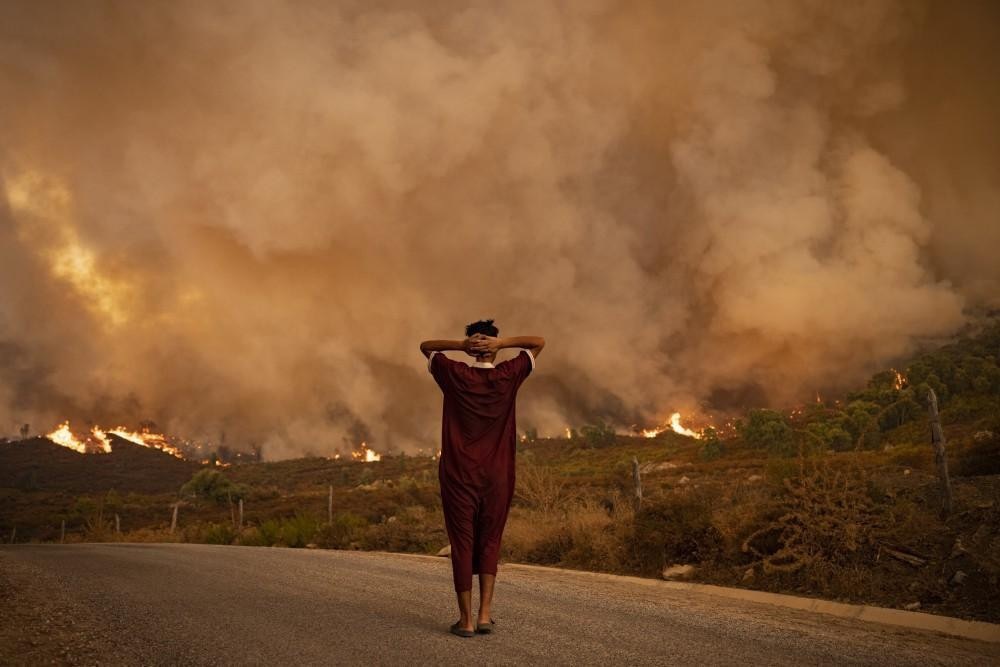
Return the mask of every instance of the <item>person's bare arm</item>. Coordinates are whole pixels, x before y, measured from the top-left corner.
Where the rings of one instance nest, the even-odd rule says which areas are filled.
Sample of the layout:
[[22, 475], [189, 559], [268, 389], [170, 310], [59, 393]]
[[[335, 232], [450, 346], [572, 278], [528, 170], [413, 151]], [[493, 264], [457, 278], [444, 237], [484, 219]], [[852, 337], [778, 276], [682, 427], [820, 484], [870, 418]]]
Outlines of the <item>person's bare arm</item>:
[[470, 339], [471, 354], [492, 353], [504, 348], [519, 348], [529, 350], [536, 359], [545, 345], [545, 339], [539, 336], [522, 336], [498, 338], [477, 335]]
[[432, 352], [462, 351], [473, 356], [471, 339], [467, 338], [463, 340], [431, 340], [423, 341], [420, 345], [420, 349], [425, 357], [429, 357]]

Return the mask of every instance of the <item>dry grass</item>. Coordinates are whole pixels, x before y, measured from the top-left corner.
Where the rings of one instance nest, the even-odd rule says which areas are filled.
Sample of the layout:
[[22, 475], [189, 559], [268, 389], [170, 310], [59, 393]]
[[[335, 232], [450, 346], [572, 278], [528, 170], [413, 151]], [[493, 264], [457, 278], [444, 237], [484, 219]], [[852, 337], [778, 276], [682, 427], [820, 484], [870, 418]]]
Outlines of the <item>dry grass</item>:
[[513, 507], [509, 517], [503, 543], [503, 555], [506, 560], [539, 564], [560, 565], [590, 570], [622, 571], [623, 561], [622, 527], [631, 521], [631, 512], [624, 503], [618, 503], [610, 508], [591, 499], [578, 499], [551, 509], [540, 509], [528, 507]]

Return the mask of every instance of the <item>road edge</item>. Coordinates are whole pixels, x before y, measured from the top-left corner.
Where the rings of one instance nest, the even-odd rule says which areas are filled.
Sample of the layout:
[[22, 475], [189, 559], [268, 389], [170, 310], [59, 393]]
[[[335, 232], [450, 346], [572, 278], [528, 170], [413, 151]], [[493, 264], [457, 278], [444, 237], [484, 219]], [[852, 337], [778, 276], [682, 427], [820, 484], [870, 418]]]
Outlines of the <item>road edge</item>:
[[[885, 625], [940, 633], [947, 635], [993, 643], [1000, 643], [1000, 625], [981, 621], [973, 621], [946, 616], [866, 605], [851, 604], [748, 589], [732, 588], [700, 583], [667, 581], [613, 574], [517, 563], [501, 563], [501, 570], [543, 571], [549, 574], [565, 574], [581, 575], [608, 582], [627, 582], [660, 589], [698, 593], [712, 596], [758, 603]], [[442, 561], [441, 557], [428, 555], [379, 552], [384, 554]]]

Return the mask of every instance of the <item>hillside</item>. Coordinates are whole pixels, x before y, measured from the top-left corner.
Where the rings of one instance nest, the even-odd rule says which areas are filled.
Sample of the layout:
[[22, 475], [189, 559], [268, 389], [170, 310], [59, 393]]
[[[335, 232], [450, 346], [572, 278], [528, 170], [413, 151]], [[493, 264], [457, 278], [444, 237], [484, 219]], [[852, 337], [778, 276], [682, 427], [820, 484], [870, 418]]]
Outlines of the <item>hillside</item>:
[[43, 490], [83, 494], [106, 492], [112, 488], [121, 493], [156, 493], [175, 492], [201, 465], [194, 462], [183, 460], [150, 448], [141, 446], [111, 434], [114, 450], [108, 454], [82, 455], [41, 437], [15, 442], [0, 442], [0, 488], [17, 489], [24, 491]]

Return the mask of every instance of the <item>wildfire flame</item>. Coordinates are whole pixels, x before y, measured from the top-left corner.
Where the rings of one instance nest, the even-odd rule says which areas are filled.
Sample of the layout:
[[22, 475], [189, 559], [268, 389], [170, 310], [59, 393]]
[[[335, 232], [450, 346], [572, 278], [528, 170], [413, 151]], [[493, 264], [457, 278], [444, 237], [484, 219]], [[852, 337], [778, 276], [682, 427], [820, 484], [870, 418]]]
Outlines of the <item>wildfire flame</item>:
[[[46, 435], [48, 439], [56, 444], [69, 448], [79, 453], [84, 454], [96, 451], [110, 454], [113, 449], [109, 433], [139, 445], [156, 449], [172, 455], [178, 458], [185, 458], [180, 450], [167, 442], [166, 436], [143, 429], [138, 432], [129, 430], [121, 426], [111, 429], [106, 429], [96, 425], [92, 427], [88, 435], [83, 439], [78, 438], [71, 430], [69, 420], [62, 423], [54, 430]], [[227, 465], [218, 462], [217, 465]]]
[[86, 445], [74, 436], [69, 427], [69, 422], [67, 421], [58, 426], [55, 430], [45, 436], [56, 444], [69, 448], [82, 454], [87, 452]]
[[54, 430], [46, 435], [49, 440], [57, 444], [82, 454], [93, 452], [109, 453], [112, 451], [110, 442], [103, 431], [97, 427], [93, 427], [90, 434], [83, 439], [78, 438], [71, 430], [69, 420], [62, 423]]
[[161, 434], [152, 433], [145, 429], [139, 432], [129, 431], [124, 427], [120, 426], [108, 431], [112, 434], [139, 445], [157, 449], [179, 458], [184, 458], [180, 450], [168, 443], [165, 436]]
[[381, 455], [369, 448], [365, 442], [362, 442], [358, 450], [352, 452], [352, 459], [368, 463], [369, 462], [376, 462], [381, 460]]
[[680, 422], [681, 416], [679, 412], [674, 412], [670, 418], [670, 428], [676, 433], [698, 439], [702, 436], [698, 433], [681, 425]]
[[642, 430], [641, 435], [646, 438], [654, 438], [669, 429], [678, 434], [698, 439], [702, 437], [701, 433], [685, 427], [680, 423], [681, 416], [680, 412], [674, 412], [670, 417], [668, 423], [656, 428]]
[[111, 453], [112, 449], [110, 441], [105, 432], [97, 426], [94, 426], [91, 431], [92, 435], [101, 443], [101, 447], [105, 453]]
[[904, 374], [894, 368], [890, 370], [895, 374], [894, 385], [894, 390], [901, 390], [905, 387], [907, 383], [907, 379]]

